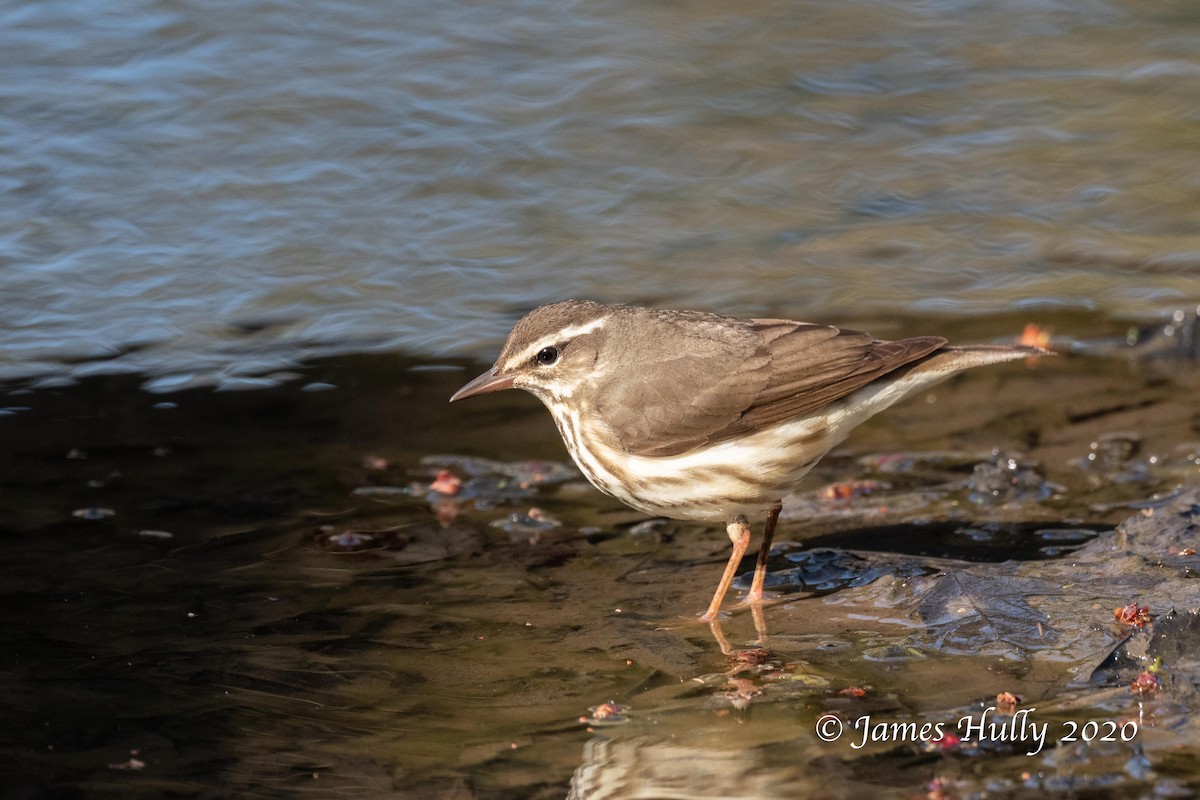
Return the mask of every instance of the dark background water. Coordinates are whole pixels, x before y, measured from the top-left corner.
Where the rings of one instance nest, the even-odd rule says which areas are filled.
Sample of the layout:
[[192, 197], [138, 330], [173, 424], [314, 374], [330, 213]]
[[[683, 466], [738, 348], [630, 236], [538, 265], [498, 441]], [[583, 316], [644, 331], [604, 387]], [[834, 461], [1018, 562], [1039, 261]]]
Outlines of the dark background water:
[[[1199, 12], [1188, 2], [699, 3], [295, 3], [133, 2], [0, 4], [0, 582], [1, 792], [31, 798], [206, 796], [563, 797], [574, 772], [577, 796], [627, 796], [639, 780], [679, 796], [912, 796], [949, 787], [1004, 793], [1082, 789], [1122, 796], [1196, 789], [1192, 639], [1154, 628], [1156, 641], [1180, 641], [1161, 701], [1133, 698], [1127, 684], [1157, 655], [1112, 621], [1112, 607], [1138, 599], [1160, 616], [1194, 606], [1187, 540], [1132, 554], [1111, 527], [1127, 518], [1154, 520], [1163, 498], [1199, 479], [1195, 310], [1200, 299]], [[768, 663], [740, 666], [693, 616], [706, 602], [729, 546], [721, 529], [647, 522], [573, 478], [513, 487], [566, 457], [547, 414], [525, 395], [444, 402], [494, 352], [521, 311], [567, 295], [846, 323], [886, 336], [938, 332], [958, 341], [1011, 341], [1029, 321], [1050, 329], [1063, 357], [975, 372], [867, 424], [790, 499], [772, 572], [786, 601], [768, 612]], [[1061, 719], [1139, 719], [1145, 733], [1132, 746], [1054, 747], [1041, 756], [834, 745], [813, 738], [820, 713], [938, 721], [976, 709], [1003, 689]], [[991, 501], [971, 481], [1010, 462], [1031, 487]], [[468, 480], [468, 495], [448, 503], [427, 491], [439, 467]], [[626, 726], [589, 730], [588, 709], [611, 699], [626, 707]], [[759, 637], [747, 614], [733, 614], [723, 635], [744, 654]], [[840, 503], [817, 489], [865, 478], [882, 493]], [[535, 505], [559, 526], [524, 518]], [[1130, 321], [1160, 320], [1137, 336]]]

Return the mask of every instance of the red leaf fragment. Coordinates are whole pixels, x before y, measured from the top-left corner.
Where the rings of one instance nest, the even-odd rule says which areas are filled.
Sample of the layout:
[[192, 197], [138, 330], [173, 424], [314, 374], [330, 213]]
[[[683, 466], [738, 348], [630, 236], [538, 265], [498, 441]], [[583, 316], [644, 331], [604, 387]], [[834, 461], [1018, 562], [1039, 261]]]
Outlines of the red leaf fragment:
[[462, 482], [454, 473], [448, 470], [443, 469], [436, 472], [435, 479], [429, 487], [430, 491], [445, 495], [455, 495], [461, 490]]
[[1161, 683], [1159, 676], [1147, 670], [1140, 673], [1130, 686], [1131, 693], [1142, 696], [1147, 697], [1155, 695]]
[[1143, 605], [1139, 605], [1135, 602], [1132, 602], [1121, 608], [1114, 609], [1114, 617], [1121, 624], [1139, 628], [1145, 627], [1151, 620], [1149, 606]]
[[996, 699], [996, 705], [997, 713], [1004, 715], [1011, 715], [1015, 712], [1017, 705], [1021, 702], [1021, 698], [1010, 692], [1004, 691], [997, 694]]

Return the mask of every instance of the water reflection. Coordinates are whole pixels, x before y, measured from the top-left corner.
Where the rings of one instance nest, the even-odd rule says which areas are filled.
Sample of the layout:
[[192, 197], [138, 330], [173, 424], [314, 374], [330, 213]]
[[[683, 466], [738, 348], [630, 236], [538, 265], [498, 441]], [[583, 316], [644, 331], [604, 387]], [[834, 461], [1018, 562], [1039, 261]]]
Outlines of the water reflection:
[[649, 737], [614, 739], [596, 737], [585, 743], [581, 764], [572, 776], [567, 800], [603, 800], [638, 797], [666, 797], [694, 800], [702, 798], [746, 798], [752, 800], [808, 796], [817, 782], [805, 772], [798, 757], [792, 764], [767, 762], [761, 751], [733, 746], [707, 747]]

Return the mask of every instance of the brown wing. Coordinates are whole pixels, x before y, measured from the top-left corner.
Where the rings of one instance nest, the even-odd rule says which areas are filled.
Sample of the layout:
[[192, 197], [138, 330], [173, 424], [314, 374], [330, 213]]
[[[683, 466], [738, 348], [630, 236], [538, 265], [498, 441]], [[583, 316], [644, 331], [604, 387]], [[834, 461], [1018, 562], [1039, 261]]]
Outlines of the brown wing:
[[771, 359], [771, 381], [731, 431], [717, 431], [713, 439], [767, 426], [808, 414], [856, 391], [871, 382], [944, 346], [947, 341], [941, 337], [929, 336], [893, 341], [877, 340], [865, 333], [825, 326], [774, 320], [754, 320], [755, 326]]
[[[677, 326], [660, 320], [656, 336], [640, 336], [640, 347], [627, 349], [620, 356], [621, 372], [598, 386], [595, 410], [624, 450], [641, 455], [674, 455], [704, 443], [716, 432], [736, 423], [770, 383], [770, 357], [761, 350], [758, 336], [746, 327]], [[663, 340], [679, 344], [666, 357], [656, 345]]]
[[641, 365], [615, 384], [605, 396], [603, 414], [623, 449], [642, 456], [671, 456], [705, 444], [715, 443], [812, 412], [850, 394], [879, 377], [924, 356], [945, 344], [941, 337], [922, 337], [892, 342], [875, 341], [868, 334], [825, 326], [781, 320], [752, 320], [735, 342], [725, 341], [721, 347], [711, 347], [704, 341], [665, 361]]

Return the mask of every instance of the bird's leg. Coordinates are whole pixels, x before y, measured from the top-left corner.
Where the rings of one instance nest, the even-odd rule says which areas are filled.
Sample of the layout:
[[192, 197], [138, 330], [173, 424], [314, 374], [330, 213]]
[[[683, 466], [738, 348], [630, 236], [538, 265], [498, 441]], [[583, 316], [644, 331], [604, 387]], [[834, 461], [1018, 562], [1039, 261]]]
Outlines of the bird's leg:
[[777, 502], [768, 513], [751, 587], [745, 599], [746, 604], [761, 604], [763, 597], [763, 588], [767, 570], [767, 564], [777, 521], [782, 509], [782, 502]]
[[717, 619], [723, 599], [735, 576], [736, 570], [749, 545], [751, 533], [746, 517], [739, 515], [727, 525], [727, 532], [733, 545], [733, 550], [707, 611], [701, 616], [701, 620], [707, 622]]
[[767, 647], [767, 630], [765, 620], [765, 616], [761, 603], [754, 603], [751, 607], [752, 616], [758, 638], [757, 643], [763, 647]]
[[723, 655], [730, 655], [733, 651], [727, 639], [723, 633], [719, 619], [715, 618], [708, 621], [711, 632]]

